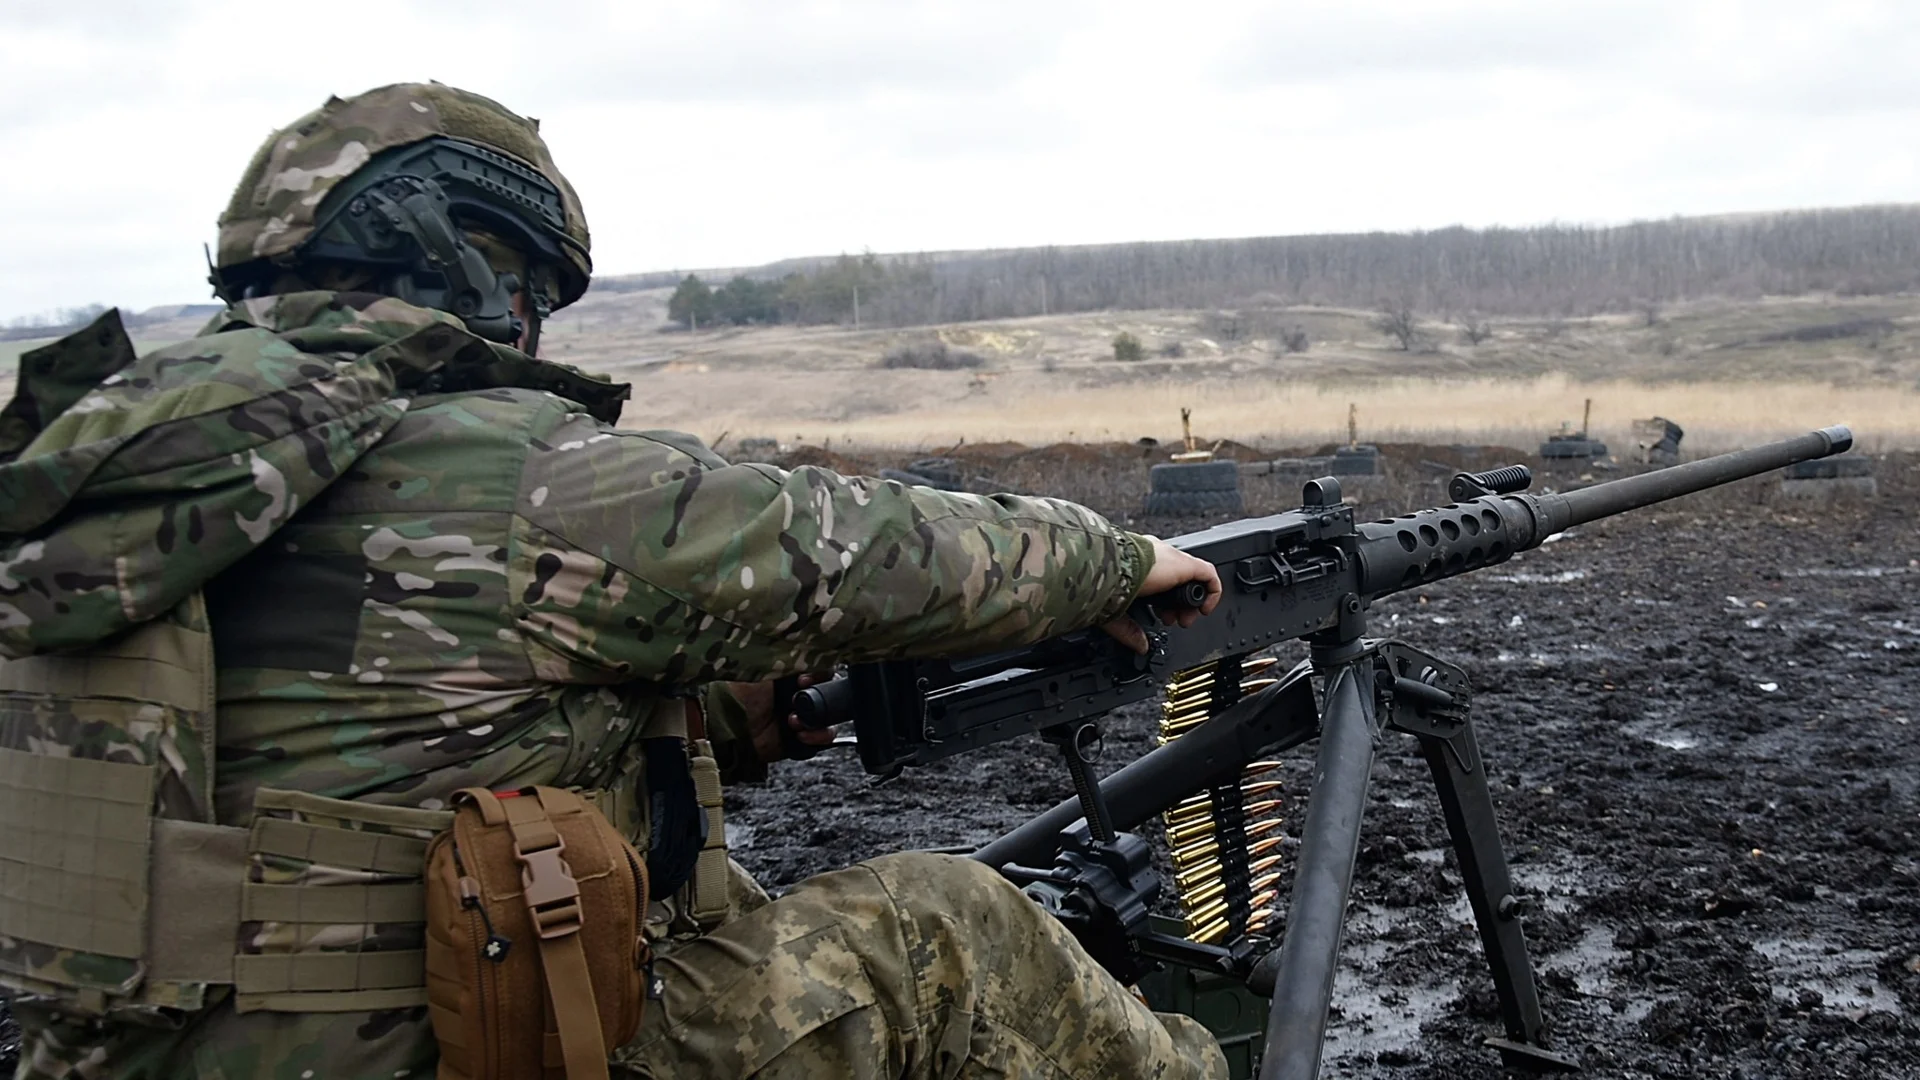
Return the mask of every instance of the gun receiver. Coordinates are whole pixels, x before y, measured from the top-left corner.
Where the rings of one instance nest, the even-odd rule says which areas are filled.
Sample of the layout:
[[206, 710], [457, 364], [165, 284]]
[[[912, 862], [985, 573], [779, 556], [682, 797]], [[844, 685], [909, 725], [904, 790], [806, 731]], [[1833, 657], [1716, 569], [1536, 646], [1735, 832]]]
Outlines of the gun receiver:
[[1225, 591], [1216, 612], [1186, 629], [1163, 627], [1152, 612], [1157, 606], [1194, 606], [1198, 597], [1147, 598], [1132, 609], [1154, 645], [1148, 657], [1135, 656], [1097, 630], [1080, 631], [1028, 647], [954, 660], [913, 660], [854, 665], [844, 678], [801, 692], [793, 701], [804, 723], [816, 727], [853, 720], [864, 769], [884, 776], [1056, 724], [1088, 719], [1154, 695], [1171, 673], [1290, 640], [1328, 634], [1357, 638], [1368, 606], [1379, 597], [1495, 565], [1565, 529], [1848, 449], [1853, 438], [1845, 427], [1831, 427], [1789, 440], [1559, 494], [1505, 493], [1484, 496], [1359, 525], [1332, 477], [1309, 482], [1301, 509], [1238, 521], [1172, 539], [1172, 545], [1217, 565]]
[[[1069, 924], [1097, 956], [1131, 980], [1144, 956], [1257, 981], [1246, 936], [1225, 949], [1148, 930], [1143, 914], [1159, 883], [1139, 867], [1139, 841], [1121, 833], [1219, 784], [1261, 758], [1317, 738], [1319, 745], [1277, 965], [1259, 965], [1273, 980], [1260, 1080], [1313, 1080], [1317, 1073], [1376, 742], [1384, 730], [1416, 737], [1430, 766], [1495, 983], [1507, 1037], [1488, 1040], [1510, 1067], [1538, 1071], [1567, 1070], [1573, 1063], [1548, 1049], [1511, 883], [1469, 714], [1471, 690], [1463, 671], [1409, 646], [1365, 637], [1367, 610], [1380, 597], [1499, 564], [1569, 528], [1851, 448], [1849, 429], [1831, 426], [1796, 438], [1563, 493], [1529, 495], [1522, 466], [1454, 477], [1456, 503], [1359, 524], [1332, 477], [1306, 483], [1300, 509], [1232, 522], [1169, 541], [1218, 567], [1224, 590], [1216, 611], [1187, 628], [1162, 625], [1155, 608], [1193, 606], [1204, 597], [1188, 594], [1144, 598], [1129, 611], [1148, 633], [1149, 653], [1137, 656], [1098, 630], [1083, 630], [1028, 647], [956, 660], [905, 660], [852, 666], [844, 677], [796, 695], [794, 708], [811, 727], [853, 720], [863, 767], [882, 775], [1039, 730], [1068, 756], [1077, 796], [976, 852], [1057, 913], [1102, 909], [1109, 916]], [[1103, 780], [1093, 781], [1080, 752], [1107, 711], [1157, 695], [1177, 674], [1216, 664], [1235, 672], [1250, 655], [1295, 638], [1308, 642], [1311, 661]], [[1317, 709], [1308, 676], [1323, 682]]]

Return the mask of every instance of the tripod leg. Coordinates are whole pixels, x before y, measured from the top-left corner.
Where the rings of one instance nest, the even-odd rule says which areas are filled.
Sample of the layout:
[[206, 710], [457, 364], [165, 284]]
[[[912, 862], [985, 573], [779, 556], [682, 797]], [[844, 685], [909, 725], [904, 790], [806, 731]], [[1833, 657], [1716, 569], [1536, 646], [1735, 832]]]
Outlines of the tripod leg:
[[1416, 733], [1435, 780], [1442, 808], [1495, 984], [1507, 1038], [1490, 1040], [1508, 1067], [1537, 1072], [1575, 1070], [1577, 1063], [1543, 1049], [1542, 1040], [1543, 1021], [1509, 869], [1500, 840], [1494, 808], [1471, 723], [1463, 717], [1451, 735]]
[[1259, 1074], [1260, 1080], [1314, 1080], [1318, 1075], [1344, 917], [1354, 873], [1377, 730], [1371, 656], [1345, 663], [1328, 676], [1315, 776], [1302, 829], [1302, 841], [1269, 1013], [1266, 1050]]

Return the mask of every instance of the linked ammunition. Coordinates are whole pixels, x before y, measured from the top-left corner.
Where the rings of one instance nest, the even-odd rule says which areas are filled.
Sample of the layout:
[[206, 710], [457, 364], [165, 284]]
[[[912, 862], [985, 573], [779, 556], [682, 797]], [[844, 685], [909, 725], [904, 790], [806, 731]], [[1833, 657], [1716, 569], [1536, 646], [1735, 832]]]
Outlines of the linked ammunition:
[[1215, 832], [1215, 824], [1211, 817], [1204, 817], [1199, 819], [1168, 828], [1166, 833], [1169, 844], [1176, 846], [1184, 845], [1195, 839], [1212, 836]]
[[1197, 841], [1184, 847], [1174, 847], [1172, 854], [1173, 860], [1177, 868], [1191, 867], [1198, 860], [1217, 856], [1219, 849], [1217, 838], [1202, 841]]

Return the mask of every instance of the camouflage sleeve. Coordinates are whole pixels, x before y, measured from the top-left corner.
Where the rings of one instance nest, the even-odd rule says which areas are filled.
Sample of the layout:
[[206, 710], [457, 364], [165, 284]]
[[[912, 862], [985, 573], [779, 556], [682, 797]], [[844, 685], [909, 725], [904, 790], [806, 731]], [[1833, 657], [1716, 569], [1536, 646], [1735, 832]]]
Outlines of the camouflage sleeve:
[[728, 465], [696, 440], [678, 433], [613, 431], [582, 415], [569, 414], [531, 440], [519, 508], [526, 530], [515, 561], [527, 574], [520, 627], [551, 676], [565, 681], [639, 677], [674, 684], [762, 678], [881, 658], [964, 654], [1031, 642], [1109, 619], [1131, 602], [1152, 561], [1151, 544], [1081, 506], [1053, 499], [949, 493], [807, 467], [788, 472], [766, 465]]
[[761, 782], [767, 778], [768, 766], [759, 757], [753, 745], [745, 708], [726, 683], [716, 682], [702, 687], [698, 694], [708, 740], [714, 750], [722, 781], [729, 784]]

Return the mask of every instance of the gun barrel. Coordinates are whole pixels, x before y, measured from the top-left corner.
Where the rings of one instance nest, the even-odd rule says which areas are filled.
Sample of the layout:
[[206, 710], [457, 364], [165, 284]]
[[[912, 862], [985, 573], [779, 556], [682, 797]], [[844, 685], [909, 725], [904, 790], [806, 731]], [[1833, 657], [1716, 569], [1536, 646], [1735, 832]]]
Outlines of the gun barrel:
[[1578, 525], [1693, 493], [1799, 462], [1843, 452], [1853, 445], [1850, 430], [1837, 425], [1783, 441], [1559, 494], [1536, 495], [1524, 493], [1490, 495], [1357, 526], [1361, 593], [1376, 597], [1487, 567], [1542, 544], [1550, 535]]
[[1547, 520], [1547, 534], [1797, 463], [1844, 452], [1852, 446], [1852, 433], [1844, 426], [1832, 426], [1791, 439], [1700, 460], [1659, 471], [1621, 479], [1561, 494], [1535, 497]]

